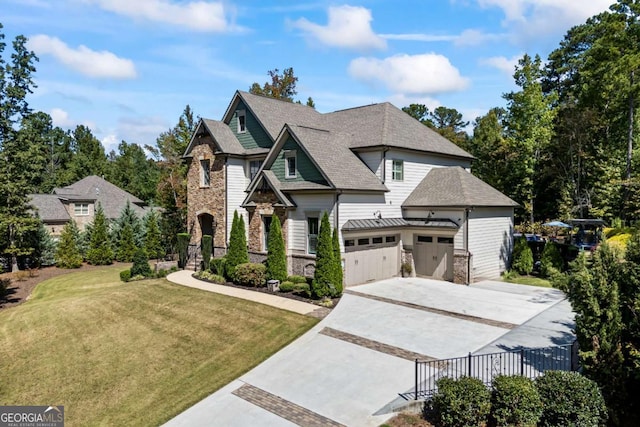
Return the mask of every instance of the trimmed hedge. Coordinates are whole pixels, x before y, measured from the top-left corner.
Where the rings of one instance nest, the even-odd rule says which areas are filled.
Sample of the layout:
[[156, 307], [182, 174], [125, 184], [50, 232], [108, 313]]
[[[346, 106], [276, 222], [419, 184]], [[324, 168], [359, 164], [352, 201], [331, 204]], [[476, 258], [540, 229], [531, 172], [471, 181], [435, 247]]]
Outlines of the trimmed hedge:
[[602, 394], [596, 383], [576, 372], [556, 371], [547, 371], [535, 381], [543, 406], [542, 416], [538, 425], [542, 427], [569, 426], [598, 426], [605, 425], [608, 417], [607, 410]]
[[463, 427], [480, 425], [480, 423], [486, 422], [490, 411], [490, 393], [486, 386], [478, 378], [464, 377], [453, 379], [445, 377], [439, 379], [436, 383], [438, 389], [431, 401], [437, 425], [443, 427]]
[[266, 285], [266, 267], [264, 264], [256, 263], [245, 263], [236, 265], [233, 275], [233, 282], [239, 285], [254, 287], [261, 287]]
[[287, 281], [295, 283], [308, 283], [307, 278], [303, 276], [297, 275], [291, 275], [293, 276], [289, 276], [286, 280]]
[[501, 375], [494, 378], [492, 385], [493, 388], [491, 398], [491, 417], [496, 426], [535, 426], [540, 418], [542, 413], [542, 403], [538, 392], [533, 381], [528, 378], [520, 376], [509, 376]]
[[203, 235], [201, 242], [201, 248], [203, 260], [203, 270], [210, 270], [210, 265], [212, 253], [212, 235]]
[[296, 284], [290, 281], [285, 281], [280, 284], [279, 289], [280, 292], [285, 293], [293, 291], [295, 285]]
[[177, 250], [179, 258], [178, 263], [179, 268], [185, 268], [187, 260], [188, 252], [188, 245], [191, 237], [189, 233], [177, 233]]
[[124, 270], [119, 273], [120, 277], [120, 280], [124, 282], [128, 282], [131, 278], [131, 270], [129, 269], [125, 270]]

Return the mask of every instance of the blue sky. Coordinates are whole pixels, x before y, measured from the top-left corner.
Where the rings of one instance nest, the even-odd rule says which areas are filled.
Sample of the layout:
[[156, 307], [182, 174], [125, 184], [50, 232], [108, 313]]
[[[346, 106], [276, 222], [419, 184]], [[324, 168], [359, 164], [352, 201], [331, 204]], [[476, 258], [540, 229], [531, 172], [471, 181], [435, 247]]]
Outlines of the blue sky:
[[420, 102], [432, 109], [440, 105], [457, 109], [470, 121], [496, 106], [505, 106], [501, 95], [514, 89], [512, 76], [515, 63], [525, 53], [540, 54], [543, 59], [557, 46], [568, 29], [607, 9], [612, 0], [363, 0], [357, 1], [193, 0], [2, 0], [1, 21], [8, 45], [18, 33], [29, 38], [29, 48], [39, 56], [35, 78], [38, 87], [28, 100], [31, 107], [51, 114], [55, 125], [72, 129], [78, 124], [87, 124], [109, 152], [121, 141], [152, 145], [159, 134], [174, 126], [187, 103], [198, 116], [220, 120], [235, 90], [247, 90], [253, 82], [265, 83], [268, 69], [293, 67], [298, 80], [298, 100], [313, 98], [319, 111], [325, 112], [388, 100], [398, 107]]

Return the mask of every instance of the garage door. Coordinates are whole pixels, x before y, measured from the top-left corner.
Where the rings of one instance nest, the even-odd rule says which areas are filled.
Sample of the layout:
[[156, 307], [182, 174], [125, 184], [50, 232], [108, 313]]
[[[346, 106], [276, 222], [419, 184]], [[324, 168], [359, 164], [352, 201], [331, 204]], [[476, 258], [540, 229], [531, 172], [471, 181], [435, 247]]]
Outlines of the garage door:
[[414, 242], [413, 257], [417, 275], [431, 277], [448, 281], [453, 280], [453, 237], [448, 237], [421, 235], [414, 235]]
[[346, 286], [364, 283], [371, 281], [380, 280], [396, 276], [399, 274], [400, 266], [400, 259], [398, 242], [399, 240], [398, 236], [392, 235], [385, 236], [365, 237], [359, 237], [345, 239], [345, 263], [344, 268], [345, 282]]

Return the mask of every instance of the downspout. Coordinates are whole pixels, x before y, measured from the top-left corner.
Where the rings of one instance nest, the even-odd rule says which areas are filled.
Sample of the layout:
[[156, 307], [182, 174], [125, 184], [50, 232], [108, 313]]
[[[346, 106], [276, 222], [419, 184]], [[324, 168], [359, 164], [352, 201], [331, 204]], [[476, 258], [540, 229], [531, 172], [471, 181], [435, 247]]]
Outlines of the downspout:
[[224, 243], [225, 249], [225, 254], [228, 249], [228, 161], [229, 157], [225, 155], [224, 179], [224, 216], [225, 220], [224, 227], [224, 233], [225, 239]]
[[383, 150], [382, 163], [382, 183], [385, 184], [386, 180], [386, 152], [390, 149], [386, 148]]
[[469, 216], [470, 208], [465, 208], [465, 213], [464, 217], [465, 221], [464, 230], [464, 235], [463, 235], [465, 251], [467, 254], [467, 271], [466, 284], [470, 286], [471, 280], [471, 254], [469, 250]]

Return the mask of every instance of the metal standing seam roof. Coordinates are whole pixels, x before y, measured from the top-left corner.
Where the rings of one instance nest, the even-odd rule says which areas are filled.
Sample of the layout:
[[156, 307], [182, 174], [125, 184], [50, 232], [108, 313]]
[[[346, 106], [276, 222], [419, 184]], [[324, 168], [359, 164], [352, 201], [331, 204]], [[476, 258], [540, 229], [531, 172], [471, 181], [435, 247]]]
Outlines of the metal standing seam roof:
[[459, 166], [453, 167], [434, 167], [430, 171], [403, 203], [402, 207], [515, 207], [520, 206], [516, 202]]
[[444, 228], [449, 228], [456, 229], [460, 227], [454, 222], [448, 219], [433, 219], [429, 218], [425, 219], [384, 218], [375, 218], [371, 219], [357, 219], [349, 220], [342, 226], [342, 231], [359, 231], [390, 228], [417, 227]]

